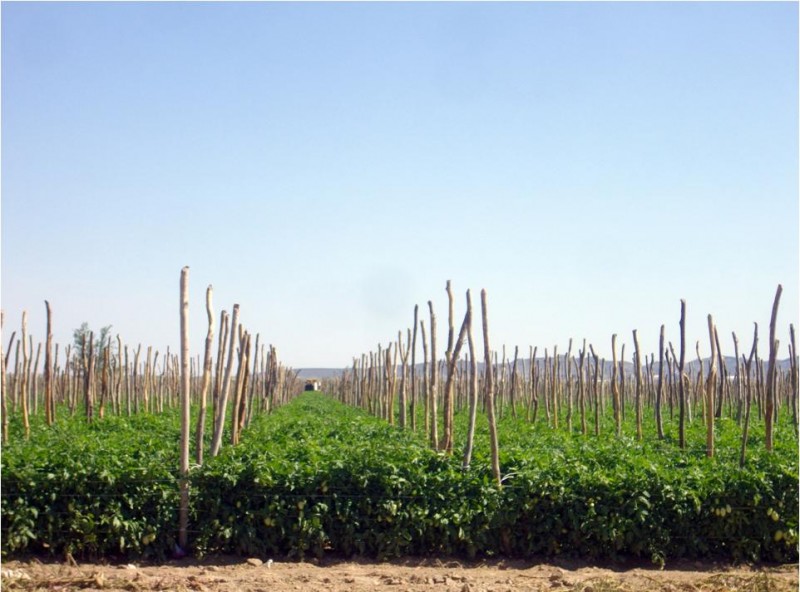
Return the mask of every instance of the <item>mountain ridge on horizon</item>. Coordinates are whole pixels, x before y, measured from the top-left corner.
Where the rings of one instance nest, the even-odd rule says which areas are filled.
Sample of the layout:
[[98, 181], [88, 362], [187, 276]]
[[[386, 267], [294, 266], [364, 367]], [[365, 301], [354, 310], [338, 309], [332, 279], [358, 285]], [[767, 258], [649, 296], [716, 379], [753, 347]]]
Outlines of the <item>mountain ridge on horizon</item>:
[[[321, 367], [311, 367], [297, 369], [299, 378], [306, 379], [314, 378], [322, 379], [340, 376], [344, 370], [350, 370], [352, 365], [345, 368]], [[729, 376], [736, 375], [736, 359], [732, 356], [722, 356]], [[695, 358], [686, 362], [686, 371], [695, 374], [700, 366], [696, 358]], [[777, 360], [777, 365], [780, 370], [786, 371], [790, 369], [792, 361], [788, 358]], [[518, 372], [528, 372], [529, 361], [527, 357], [518, 359]], [[612, 362], [608, 360], [604, 360], [603, 376], [611, 376]], [[627, 360], [623, 362], [626, 373], [632, 372], [634, 368], [633, 363]], [[702, 359], [704, 372], [707, 372], [709, 357]], [[563, 369], [564, 354], [559, 354], [559, 367]], [[423, 363], [417, 363], [417, 372], [422, 373]], [[544, 362], [544, 357], [537, 357], [536, 362], [540, 364]], [[513, 364], [513, 359], [506, 359], [506, 364]], [[483, 368], [483, 362], [479, 362], [479, 370]], [[657, 371], [658, 360], [655, 361]], [[766, 359], [760, 358], [766, 364]]]

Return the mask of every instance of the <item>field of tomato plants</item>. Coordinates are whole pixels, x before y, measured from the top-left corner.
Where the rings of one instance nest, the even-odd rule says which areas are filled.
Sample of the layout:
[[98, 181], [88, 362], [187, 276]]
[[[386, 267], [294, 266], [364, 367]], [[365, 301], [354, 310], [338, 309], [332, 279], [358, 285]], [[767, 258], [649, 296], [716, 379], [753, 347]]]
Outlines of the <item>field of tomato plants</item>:
[[[734, 420], [722, 418], [716, 424], [717, 455], [706, 458], [702, 424], [690, 424], [684, 450], [674, 441], [675, 426], [665, 418], [665, 439], [629, 437], [635, 427], [626, 425], [621, 437], [614, 435], [614, 418], [606, 412], [601, 436], [554, 429], [545, 421], [535, 423], [506, 414], [498, 421], [502, 488], [492, 478], [487, 419], [478, 414], [472, 466], [463, 471], [460, 458], [430, 448], [423, 434], [394, 426], [321, 393], [306, 393], [270, 414], [256, 415], [238, 443], [190, 470], [190, 551], [200, 555], [219, 552], [275, 557], [320, 556], [325, 553], [382, 558], [421, 554], [524, 557], [565, 554], [599, 558], [640, 557], [659, 563], [679, 558], [715, 558], [755, 561], [798, 561], [798, 447], [788, 414], [779, 414], [773, 451], [765, 450], [763, 429], [755, 425], [749, 436], [751, 451], [744, 469], [738, 463], [741, 431]], [[176, 410], [156, 415], [111, 416], [88, 424], [79, 417], [63, 417], [51, 427], [31, 425], [31, 438], [12, 437], [2, 450], [2, 553], [7, 557], [29, 552], [71, 553], [89, 556], [168, 556], [174, 552], [178, 522], [178, 439], [181, 425]], [[456, 448], [463, 446], [468, 413], [459, 410], [455, 416]], [[12, 435], [23, 430], [19, 422], [11, 421]], [[645, 416], [646, 433], [654, 433]]]

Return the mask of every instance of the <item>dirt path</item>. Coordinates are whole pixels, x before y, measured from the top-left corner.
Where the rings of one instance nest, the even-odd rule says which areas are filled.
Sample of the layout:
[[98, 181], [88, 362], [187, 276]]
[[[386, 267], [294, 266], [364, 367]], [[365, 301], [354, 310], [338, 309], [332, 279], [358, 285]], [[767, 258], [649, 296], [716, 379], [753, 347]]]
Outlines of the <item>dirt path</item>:
[[469, 592], [542, 591], [567, 592], [768, 592], [796, 592], [798, 588], [798, 567], [794, 565], [759, 567], [685, 563], [670, 565], [662, 571], [644, 564], [625, 567], [606, 565], [600, 567], [578, 562], [560, 562], [552, 564], [499, 561], [475, 563], [434, 560], [412, 560], [378, 563], [326, 561], [322, 563], [261, 562], [257, 559], [218, 557], [199, 561], [186, 559], [159, 564], [137, 563], [120, 565], [43, 563], [36, 560], [4, 562], [2, 566], [2, 590], [44, 591], [93, 590], [142, 592], [147, 591], [247, 592], [300, 591], [323, 592], [363, 592], [376, 590], [390, 592]]

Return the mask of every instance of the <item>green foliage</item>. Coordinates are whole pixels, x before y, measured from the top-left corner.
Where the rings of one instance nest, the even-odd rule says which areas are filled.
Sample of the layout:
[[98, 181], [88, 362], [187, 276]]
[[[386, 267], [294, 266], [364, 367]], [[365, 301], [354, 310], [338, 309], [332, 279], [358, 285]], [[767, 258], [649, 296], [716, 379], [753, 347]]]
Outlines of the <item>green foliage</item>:
[[62, 418], [51, 428], [35, 430], [30, 441], [16, 440], [4, 446], [2, 461], [2, 547], [3, 553], [23, 551], [63, 553], [68, 552], [89, 556], [130, 555], [163, 557], [170, 548], [177, 531], [177, 446], [166, 446], [179, 430], [176, 417], [141, 415], [125, 419], [112, 417], [89, 424], [78, 418]]
[[[195, 542], [197, 551], [302, 555], [333, 552], [382, 558], [413, 554], [507, 555], [519, 557], [562, 554], [601, 557], [643, 556], [658, 563], [678, 557], [792, 561], [797, 559], [797, 474], [796, 443], [786, 437], [776, 455], [754, 447], [746, 470], [738, 469], [738, 428], [731, 422], [720, 422], [719, 458], [707, 460], [702, 447], [680, 452], [673, 443], [654, 440], [638, 443], [630, 437], [615, 438], [609, 428], [600, 438], [551, 430], [546, 424], [504, 418], [499, 425], [504, 486], [498, 491], [491, 479], [487, 421], [479, 416], [473, 464], [468, 474], [461, 471], [459, 458], [449, 458], [430, 450], [423, 439], [318, 395], [307, 395], [254, 424], [238, 448], [230, 449], [198, 471], [195, 481], [203, 499], [196, 502], [194, 521], [201, 531]], [[466, 413], [456, 416], [457, 434], [466, 433]], [[766, 511], [774, 506], [779, 514], [777, 522]], [[696, 441], [704, 441], [700, 425]]]
[[[112, 326], [110, 325], [102, 327], [99, 333], [93, 333], [87, 322], [83, 322], [79, 328], [73, 330], [73, 360], [76, 365], [80, 365], [84, 355], [84, 346], [88, 346], [90, 342], [90, 337], [94, 336], [94, 341], [92, 345], [92, 351], [97, 360], [98, 367], [102, 369], [104, 362], [104, 349], [109, 346], [109, 339]], [[109, 352], [112, 356], [115, 355], [116, 344], [112, 340]]]
[[[739, 428], [733, 421], [718, 421], [717, 458], [706, 460], [702, 446], [680, 451], [672, 439], [673, 426], [666, 420], [667, 440], [616, 438], [605, 417], [601, 437], [552, 430], [544, 421], [530, 422], [505, 416], [499, 426], [503, 488], [498, 490], [491, 477], [487, 422], [479, 415], [472, 467], [464, 473], [459, 460], [430, 450], [422, 436], [393, 427], [357, 409], [348, 408], [319, 393], [307, 393], [270, 415], [256, 417], [237, 447], [228, 447], [191, 473], [190, 539], [195, 553], [227, 552], [251, 555], [302, 557], [327, 553], [383, 558], [432, 553], [477, 556], [577, 555], [602, 558], [643, 557], [658, 563], [678, 557], [797, 561], [798, 503], [797, 443], [788, 425], [780, 425], [774, 454], [755, 443], [763, 436], [755, 425], [746, 468], [738, 469]], [[179, 426], [176, 415], [109, 418], [88, 426], [79, 421], [61, 422], [53, 429], [36, 429], [30, 442], [17, 441], [3, 449], [2, 552], [71, 550], [97, 554], [162, 555], [170, 551], [177, 528], [177, 458]], [[703, 443], [702, 425], [690, 425], [690, 442]], [[456, 414], [457, 435], [466, 433], [466, 413]], [[629, 423], [624, 433], [636, 433]]]

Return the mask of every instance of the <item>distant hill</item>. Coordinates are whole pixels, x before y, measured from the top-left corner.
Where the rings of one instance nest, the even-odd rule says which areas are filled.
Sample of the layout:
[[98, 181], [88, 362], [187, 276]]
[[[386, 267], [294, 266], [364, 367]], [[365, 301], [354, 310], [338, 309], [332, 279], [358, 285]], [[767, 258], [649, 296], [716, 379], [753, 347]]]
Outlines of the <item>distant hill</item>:
[[[304, 368], [299, 370], [299, 377], [304, 379], [313, 378], [323, 379], [340, 376], [344, 370], [340, 368]], [[687, 356], [685, 372], [696, 374], [699, 365], [695, 355], [691, 359]], [[734, 375], [736, 371], [736, 359], [732, 356], [724, 356], [723, 358], [729, 375]], [[517, 372], [522, 373], [528, 372], [530, 362], [526, 358], [518, 360]], [[787, 372], [790, 368], [790, 362], [788, 358], [777, 362], [779, 369]], [[603, 371], [604, 377], [610, 377], [612, 372], [612, 363], [606, 359]], [[633, 372], [634, 366], [629, 360], [624, 363], [626, 373]], [[564, 356], [559, 354], [559, 373], [563, 372]], [[703, 358], [704, 373], [708, 371], [708, 358]], [[421, 375], [423, 364], [417, 364], [417, 373]], [[537, 358], [536, 362], [540, 365], [544, 363], [544, 358]], [[658, 371], [658, 362], [656, 358], [654, 372]], [[479, 372], [483, 369], [482, 361], [479, 365]], [[513, 364], [513, 359], [506, 361]], [[768, 361], [764, 359], [765, 366]]]
[[298, 377], [304, 379], [315, 378], [322, 379], [340, 376], [343, 370], [339, 368], [303, 368], [299, 370]]

